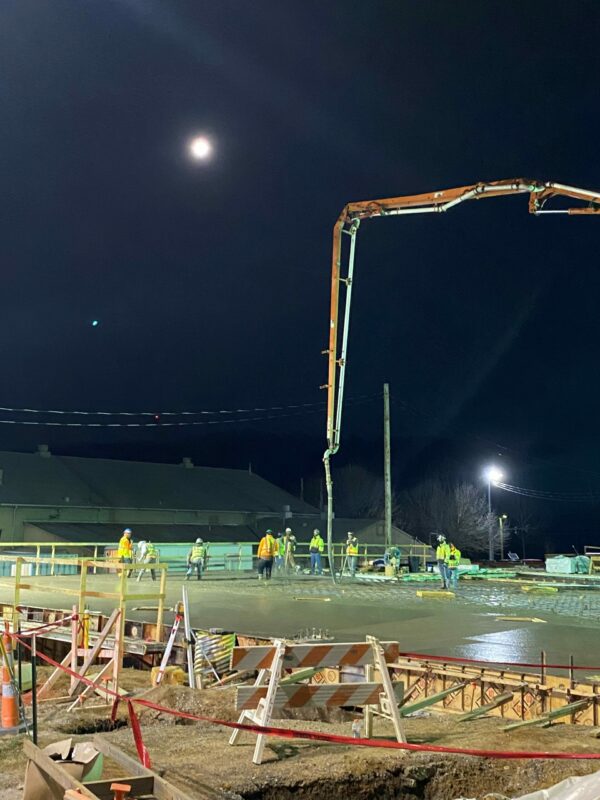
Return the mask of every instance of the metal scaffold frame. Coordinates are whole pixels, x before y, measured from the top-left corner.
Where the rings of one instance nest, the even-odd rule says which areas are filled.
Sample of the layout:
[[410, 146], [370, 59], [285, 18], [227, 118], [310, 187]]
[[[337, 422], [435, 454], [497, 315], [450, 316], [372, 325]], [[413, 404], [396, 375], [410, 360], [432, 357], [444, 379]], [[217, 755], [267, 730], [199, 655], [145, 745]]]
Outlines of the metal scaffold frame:
[[[329, 560], [332, 564], [333, 504], [333, 485], [330, 460], [338, 451], [340, 446], [344, 388], [347, 360], [349, 329], [357, 233], [361, 220], [377, 217], [430, 213], [442, 213], [466, 201], [522, 194], [529, 194], [529, 212], [536, 216], [544, 214], [600, 215], [600, 192], [570, 186], [558, 183], [518, 178], [481, 183], [422, 194], [367, 201], [351, 202], [344, 207], [334, 226], [331, 277], [331, 292], [328, 349], [323, 352], [328, 355], [328, 382], [322, 388], [327, 388], [327, 447], [323, 456], [327, 495], [327, 543]], [[545, 208], [547, 201], [556, 197], [565, 197], [586, 203], [588, 205], [554, 209]], [[346, 287], [344, 303], [341, 343], [338, 356], [340, 283]], [[344, 278], [342, 275], [342, 245], [345, 236], [350, 237]], [[331, 569], [332, 581], [336, 582], [335, 570]]]

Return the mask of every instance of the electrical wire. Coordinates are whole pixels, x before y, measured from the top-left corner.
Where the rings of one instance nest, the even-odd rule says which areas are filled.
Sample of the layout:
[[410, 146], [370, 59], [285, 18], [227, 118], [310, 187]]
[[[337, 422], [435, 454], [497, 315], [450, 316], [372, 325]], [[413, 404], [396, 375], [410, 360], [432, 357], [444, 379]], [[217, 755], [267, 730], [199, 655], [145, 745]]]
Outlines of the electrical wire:
[[112, 416], [141, 417], [148, 416], [155, 417], [158, 413], [162, 416], [187, 416], [210, 415], [231, 415], [239, 413], [247, 413], [277, 411], [284, 411], [290, 409], [299, 409], [326, 405], [326, 401], [308, 403], [293, 404], [265, 407], [211, 410], [185, 411], [95, 411], [44, 409], [0, 407], [0, 412], [30, 414], [76, 416]]
[[538, 490], [515, 486], [505, 483], [500, 482], [492, 484], [495, 487], [507, 492], [534, 499], [564, 502], [596, 502], [600, 501], [600, 489], [596, 490], [573, 492], [552, 491]]
[[[154, 422], [82, 422], [37, 420], [0, 419], [0, 425], [57, 427], [64, 428], [159, 428], [190, 427], [255, 422], [301, 416], [323, 412], [325, 403], [310, 403], [260, 409], [253, 409], [253, 411], [276, 411], [281, 408], [285, 413], [272, 413], [238, 418], [234, 414], [243, 412], [243, 409], [226, 411], [204, 412], [155, 412], [151, 414]], [[175, 416], [179, 414], [229, 414], [228, 419], [161, 421], [161, 416]], [[370, 402], [381, 397], [381, 392], [374, 395], [367, 395], [348, 398], [348, 405], [355, 406]], [[72, 412], [35, 410], [35, 414], [58, 413], [66, 415], [73, 414], [87, 414], [94, 416], [101, 413], [106, 415], [110, 412]], [[137, 414], [133, 412], [115, 412], [115, 416], [148, 416], [147, 411]], [[287, 412], [290, 407], [301, 410]], [[252, 410], [247, 409], [246, 413]]]

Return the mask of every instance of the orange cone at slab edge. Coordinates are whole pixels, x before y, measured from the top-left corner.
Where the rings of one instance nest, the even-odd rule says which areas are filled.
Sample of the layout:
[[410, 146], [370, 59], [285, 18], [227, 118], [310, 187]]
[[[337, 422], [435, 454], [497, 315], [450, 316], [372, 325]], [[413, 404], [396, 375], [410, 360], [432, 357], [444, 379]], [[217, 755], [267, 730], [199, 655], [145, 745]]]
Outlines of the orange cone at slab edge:
[[11, 680], [9, 670], [5, 664], [2, 668], [2, 685], [1, 708], [1, 726], [3, 729], [19, 727], [19, 714], [16, 690]]
[[4, 649], [6, 656], [7, 661], [6, 666], [8, 666], [10, 672], [13, 672], [14, 668], [13, 651], [12, 643], [12, 639], [8, 631], [8, 623], [6, 623], [6, 628], [5, 632], [2, 637], [3, 641]]

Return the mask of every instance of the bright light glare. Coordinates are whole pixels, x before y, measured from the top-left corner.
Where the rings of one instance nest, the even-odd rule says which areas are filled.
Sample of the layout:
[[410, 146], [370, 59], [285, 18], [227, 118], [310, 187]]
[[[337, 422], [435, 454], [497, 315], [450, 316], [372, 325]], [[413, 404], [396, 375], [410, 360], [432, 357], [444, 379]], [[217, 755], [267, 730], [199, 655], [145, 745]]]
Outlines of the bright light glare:
[[486, 479], [489, 483], [495, 484], [501, 481], [504, 476], [501, 470], [495, 466], [489, 466], [484, 470], [484, 475]]
[[209, 139], [204, 136], [198, 136], [190, 141], [189, 148], [190, 155], [196, 160], [205, 160], [212, 154], [212, 145]]

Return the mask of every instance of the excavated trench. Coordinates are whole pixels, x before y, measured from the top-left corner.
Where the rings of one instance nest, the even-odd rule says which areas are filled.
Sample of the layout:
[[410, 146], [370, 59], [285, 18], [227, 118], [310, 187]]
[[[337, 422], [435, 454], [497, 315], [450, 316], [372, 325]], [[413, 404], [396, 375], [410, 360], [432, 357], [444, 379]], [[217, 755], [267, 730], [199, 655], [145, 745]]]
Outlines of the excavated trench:
[[572, 775], [594, 772], [589, 766], [543, 761], [493, 761], [463, 757], [452, 757], [448, 759], [433, 759], [419, 763], [405, 764], [394, 769], [381, 768], [359, 775], [352, 775], [352, 760], [348, 762], [348, 777], [342, 780], [311, 780], [309, 775], [294, 783], [266, 785], [238, 796], [245, 800], [347, 800], [456, 800], [461, 797], [476, 800], [507, 800], [512, 797], [518, 797], [559, 782]]

